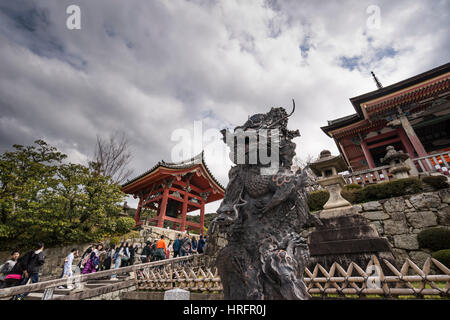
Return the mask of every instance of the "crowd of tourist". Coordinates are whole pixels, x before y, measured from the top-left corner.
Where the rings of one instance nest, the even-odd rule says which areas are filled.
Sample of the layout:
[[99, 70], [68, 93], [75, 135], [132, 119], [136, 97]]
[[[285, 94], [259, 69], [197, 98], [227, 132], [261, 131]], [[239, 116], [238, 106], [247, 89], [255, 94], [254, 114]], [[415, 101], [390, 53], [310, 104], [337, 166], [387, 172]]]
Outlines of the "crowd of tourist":
[[[87, 274], [99, 271], [119, 268], [132, 265], [137, 262], [144, 263], [185, 256], [204, 253], [206, 246], [206, 236], [200, 236], [198, 241], [195, 236], [190, 237], [188, 233], [178, 234], [175, 240], [167, 242], [164, 235], [153, 241], [147, 241], [144, 247], [140, 249], [137, 244], [122, 243], [118, 246], [110, 245], [107, 249], [101, 244], [92, 245], [85, 250], [75, 268], [83, 274]], [[40, 269], [45, 262], [44, 249], [44, 243], [38, 243], [33, 250], [31, 250], [21, 256], [19, 250], [12, 251], [10, 259], [0, 266], [0, 288], [7, 288], [25, 284], [38, 282]], [[73, 248], [65, 259], [62, 267], [61, 278], [71, 278], [73, 275], [73, 264], [75, 259], [79, 258], [79, 249]], [[12, 300], [23, 300], [29, 293], [14, 296]], [[117, 275], [113, 274], [110, 279], [117, 279]], [[73, 289], [72, 285], [68, 284], [66, 289]], [[66, 288], [60, 285], [59, 289]]]

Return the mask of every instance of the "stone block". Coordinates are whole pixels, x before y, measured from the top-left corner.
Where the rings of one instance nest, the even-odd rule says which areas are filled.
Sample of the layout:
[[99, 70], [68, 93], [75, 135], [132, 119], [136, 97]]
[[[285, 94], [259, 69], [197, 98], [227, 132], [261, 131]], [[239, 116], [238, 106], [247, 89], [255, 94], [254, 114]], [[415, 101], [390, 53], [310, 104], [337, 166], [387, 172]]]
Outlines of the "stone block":
[[382, 211], [369, 211], [367, 212], [363, 212], [362, 215], [366, 218], [370, 220], [385, 220], [390, 218], [390, 216]]
[[447, 205], [445, 208], [439, 210], [437, 213], [439, 225], [445, 225], [449, 226], [450, 224], [450, 206]]
[[379, 235], [380, 235], [384, 234], [384, 230], [381, 222], [377, 221], [373, 221], [369, 224], [371, 225], [375, 228]]
[[402, 234], [400, 235], [394, 235], [394, 246], [397, 248], [411, 250], [415, 250], [419, 249], [419, 245], [417, 239], [417, 235], [415, 234]]
[[394, 212], [391, 214], [392, 220], [397, 221], [402, 221], [406, 219], [405, 214], [404, 212]]
[[371, 201], [363, 204], [362, 205], [364, 211], [375, 211], [382, 210], [382, 205], [377, 201]]
[[414, 227], [415, 228], [423, 228], [437, 225], [437, 218], [435, 213], [431, 211], [417, 211], [413, 212], [410, 212], [406, 213], [406, 217], [410, 225]]
[[407, 208], [410, 209], [414, 208], [411, 203], [408, 199], [405, 199], [405, 203]]
[[450, 190], [448, 187], [447, 189], [443, 189], [438, 192], [438, 193], [440, 197], [442, 202], [447, 204], [450, 203]]
[[425, 262], [430, 256], [430, 254], [426, 252], [422, 251], [410, 251], [409, 254], [410, 258], [419, 268], [423, 268]]
[[411, 196], [409, 200], [414, 207], [414, 208], [419, 209], [424, 209], [437, 208], [439, 207], [441, 203], [441, 199], [438, 194], [433, 192], [428, 192], [430, 193], [424, 193], [418, 194]]
[[384, 233], [388, 235], [390, 235], [403, 234], [408, 233], [408, 227], [406, 223], [406, 220], [398, 220], [398, 221], [391, 219], [392, 220], [388, 220], [384, 221]]
[[401, 268], [401, 267], [406, 260], [406, 259], [410, 259], [409, 258], [407, 251], [403, 249], [393, 248], [392, 251], [399, 268]]
[[391, 198], [384, 202], [384, 207], [386, 212], [390, 213], [395, 212], [403, 212], [405, 209], [406, 204], [405, 203], [404, 199], [401, 197], [397, 197], [395, 198]]

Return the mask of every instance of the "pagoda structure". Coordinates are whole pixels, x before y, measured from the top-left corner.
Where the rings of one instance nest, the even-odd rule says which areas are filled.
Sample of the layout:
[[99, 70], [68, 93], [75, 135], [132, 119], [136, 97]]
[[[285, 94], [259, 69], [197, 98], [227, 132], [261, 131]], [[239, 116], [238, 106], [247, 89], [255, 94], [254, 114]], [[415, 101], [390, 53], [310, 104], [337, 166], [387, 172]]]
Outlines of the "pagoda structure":
[[[204, 229], [205, 204], [224, 198], [224, 188], [214, 177], [204, 162], [204, 152], [188, 160], [177, 163], [171, 163], [163, 161], [158, 162], [153, 168], [122, 185], [121, 191], [140, 199], [135, 216], [136, 226], [142, 225], [146, 221], [141, 221], [140, 215], [144, 208], [154, 209], [157, 213], [157, 217], [146, 219], [147, 223], [159, 227], [164, 227], [166, 222], [172, 222], [172, 229], [182, 231], [197, 229], [201, 235]], [[200, 209], [200, 223], [196, 223], [187, 221], [187, 213]]]
[[[349, 99], [355, 110], [353, 114], [333, 120], [328, 120], [328, 125], [321, 128], [328, 136], [334, 139], [339, 151], [352, 172], [372, 169], [382, 166], [387, 147], [392, 146], [397, 150], [408, 154], [411, 159], [430, 157], [432, 165], [447, 165], [444, 161], [449, 162], [448, 153], [450, 149], [450, 62], [436, 68], [394, 84], [383, 87], [373, 73], [378, 89], [374, 91]], [[423, 164], [422, 171], [427, 171], [427, 161], [422, 160], [417, 164]], [[445, 154], [437, 159], [438, 163], [430, 155]]]

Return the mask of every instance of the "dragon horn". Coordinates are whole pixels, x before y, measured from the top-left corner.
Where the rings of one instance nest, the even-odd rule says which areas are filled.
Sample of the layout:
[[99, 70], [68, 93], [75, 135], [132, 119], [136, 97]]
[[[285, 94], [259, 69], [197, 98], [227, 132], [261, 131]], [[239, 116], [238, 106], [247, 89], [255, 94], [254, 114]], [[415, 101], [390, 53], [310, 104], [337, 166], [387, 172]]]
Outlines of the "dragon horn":
[[292, 99], [293, 103], [293, 108], [292, 112], [288, 115], [280, 119], [268, 127], [271, 128], [278, 123], [286, 119], [292, 115], [294, 113], [295, 109], [295, 103], [294, 99]]

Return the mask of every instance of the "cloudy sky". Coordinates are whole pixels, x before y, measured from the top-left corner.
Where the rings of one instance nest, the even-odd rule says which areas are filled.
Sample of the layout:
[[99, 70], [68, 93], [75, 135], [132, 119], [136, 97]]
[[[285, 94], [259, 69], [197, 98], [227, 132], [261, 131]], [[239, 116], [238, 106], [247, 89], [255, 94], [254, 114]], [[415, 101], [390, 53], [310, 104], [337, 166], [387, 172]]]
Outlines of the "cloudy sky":
[[[327, 121], [354, 113], [349, 98], [377, 89], [369, 73], [373, 70], [383, 85], [389, 85], [448, 62], [450, 49], [449, 24], [450, 1], [359, 1], [272, 1], [132, 0], [39, 0], [0, 0], [0, 152], [5, 152], [13, 143], [30, 144], [39, 137], [67, 154], [71, 162], [84, 163], [93, 155], [96, 135], [106, 137], [114, 132], [126, 132], [134, 158], [131, 165], [135, 175], [142, 173], [162, 159], [170, 161], [180, 144], [191, 147], [181, 155], [198, 152], [203, 146], [195, 143], [194, 124], [202, 126], [207, 164], [220, 182], [226, 186], [230, 163], [217, 156], [218, 147], [223, 143], [209, 134], [241, 124], [252, 114], [266, 112], [272, 107], [282, 106], [290, 110], [293, 97], [298, 107], [289, 124], [291, 129], [300, 129], [301, 137], [296, 139], [298, 157], [316, 156], [323, 148], [337, 153], [336, 145], [320, 129]], [[81, 29], [68, 30], [66, 9], [70, 5], [78, 5], [81, 11]], [[208, 207], [208, 212], [217, 208], [215, 204]]]

